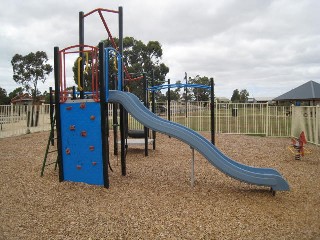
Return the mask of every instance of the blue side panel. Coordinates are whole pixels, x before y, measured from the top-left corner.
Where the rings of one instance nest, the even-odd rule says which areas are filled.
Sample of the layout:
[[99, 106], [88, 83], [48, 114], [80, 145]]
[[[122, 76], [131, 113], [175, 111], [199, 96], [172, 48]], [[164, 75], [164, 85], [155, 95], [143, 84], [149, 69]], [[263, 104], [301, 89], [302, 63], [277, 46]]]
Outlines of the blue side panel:
[[81, 102], [79, 100], [68, 103], [60, 104], [61, 120], [62, 157], [64, 180], [76, 182], [82, 182], [97, 185], [103, 185], [103, 166], [102, 155], [101, 132], [101, 119], [100, 104], [95, 102]]

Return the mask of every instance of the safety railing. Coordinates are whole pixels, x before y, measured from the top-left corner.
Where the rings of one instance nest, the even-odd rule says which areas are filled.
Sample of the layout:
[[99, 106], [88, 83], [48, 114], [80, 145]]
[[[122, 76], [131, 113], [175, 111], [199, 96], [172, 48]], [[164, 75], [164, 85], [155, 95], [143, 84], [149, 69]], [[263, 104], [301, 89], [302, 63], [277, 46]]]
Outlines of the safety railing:
[[[320, 106], [311, 107], [279, 106], [271, 106], [267, 104], [234, 103], [230, 104], [220, 103], [215, 103], [215, 132], [229, 134], [250, 134], [277, 137], [298, 137], [302, 130], [305, 132], [308, 141], [315, 144], [320, 145]], [[50, 124], [49, 105], [45, 104], [36, 106], [18, 106], [10, 105], [0, 106], [0, 138], [14, 136], [32, 132], [45, 131], [50, 130]], [[210, 112], [210, 102], [192, 102], [187, 104], [176, 102], [171, 102], [170, 107], [170, 120], [181, 124], [196, 131], [210, 131], [210, 125], [211, 121]], [[158, 102], [155, 107], [157, 115], [165, 119], [169, 119], [168, 104]], [[143, 129], [143, 126], [129, 115], [128, 121], [129, 125], [129, 129]], [[109, 104], [109, 124], [110, 130], [113, 126], [113, 105]]]
[[34, 132], [45, 131], [50, 129], [50, 122], [49, 107], [48, 103], [43, 105], [23, 105], [19, 106], [11, 105], [0, 106], [0, 138], [15, 136]]

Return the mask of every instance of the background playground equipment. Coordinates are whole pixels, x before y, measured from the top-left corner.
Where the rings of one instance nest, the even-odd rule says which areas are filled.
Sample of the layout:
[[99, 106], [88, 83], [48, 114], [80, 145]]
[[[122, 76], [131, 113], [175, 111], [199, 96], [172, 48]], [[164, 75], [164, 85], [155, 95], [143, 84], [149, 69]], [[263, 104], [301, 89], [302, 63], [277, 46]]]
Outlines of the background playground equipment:
[[[109, 161], [109, 144], [108, 103], [114, 103], [121, 104], [120, 111], [121, 155], [125, 154], [124, 147], [125, 132], [124, 127], [124, 109], [146, 127], [178, 139], [184, 142], [204, 156], [212, 165], [227, 175], [238, 180], [251, 184], [270, 187], [273, 194], [277, 191], [289, 191], [289, 185], [278, 171], [268, 168], [256, 168], [239, 163], [229, 158], [221, 152], [209, 141], [198, 133], [179, 124], [164, 120], [147, 109], [135, 95], [123, 91], [124, 87], [122, 56], [122, 51], [111, 48], [105, 48], [101, 41], [98, 48], [82, 44], [59, 50], [58, 46], [54, 48], [55, 90], [55, 104], [56, 110], [59, 181], [68, 181], [81, 182], [109, 187], [108, 165]], [[66, 54], [73, 53], [82, 55], [86, 52], [100, 57], [92, 60], [99, 70], [93, 72], [92, 91], [93, 99], [86, 99], [82, 93], [79, 99], [68, 99], [66, 88], [66, 78], [63, 63]], [[111, 53], [118, 55], [118, 69], [117, 90], [109, 90], [109, 65]], [[126, 161], [121, 156], [121, 167], [122, 175], [126, 175]], [[122, 26], [119, 35], [120, 47], [122, 43]], [[119, 12], [119, 21], [122, 25], [122, 8]]]
[[[206, 85], [198, 84], [170, 84], [170, 79], [168, 79], [168, 84], [166, 84], [154, 86], [154, 82], [153, 80], [152, 85], [148, 90], [152, 91], [152, 108], [154, 113], [155, 111], [155, 91], [158, 91], [164, 89], [168, 89], [168, 100], [167, 113], [167, 117], [168, 121], [171, 121], [171, 102], [170, 89], [173, 88], [186, 88], [184, 89], [193, 88], [200, 88], [210, 90], [210, 121], [211, 137], [211, 141], [214, 146], [215, 142], [215, 122], [214, 113], [215, 115], [214, 108], [214, 82], [213, 78], [210, 78], [210, 86]], [[185, 113], [186, 119], [188, 116], [187, 109], [188, 101], [186, 101], [185, 104]]]
[[[167, 118], [170, 122], [173, 109], [171, 109], [171, 102], [170, 89], [175, 88], [199, 88], [206, 89], [210, 91], [211, 100], [208, 104], [210, 105], [210, 121], [208, 124], [211, 131], [211, 142], [215, 145], [214, 120], [214, 85], [213, 78], [210, 79], [210, 86], [206, 85], [198, 84], [170, 84], [170, 79], [168, 79], [168, 84], [158, 85], [154, 85], [155, 80], [152, 73], [151, 79], [147, 79], [146, 73], [142, 74], [143, 89], [144, 89], [143, 97], [144, 107], [149, 108], [148, 101], [149, 103], [149, 90], [151, 93], [151, 111], [158, 114], [162, 112], [156, 110], [155, 103], [155, 92], [165, 89], [168, 89], [168, 104], [164, 111], [167, 113]], [[128, 119], [129, 115], [126, 115], [125, 124], [126, 140], [126, 152], [129, 145], [138, 145], [145, 144], [145, 156], [148, 156], [148, 144], [153, 143], [153, 150], [155, 150], [156, 140], [156, 132], [152, 130], [152, 136], [149, 132], [149, 129], [140, 124], [133, 124], [142, 126], [133, 130], [128, 125]], [[184, 110], [188, 110], [187, 109], [187, 105], [186, 105]], [[189, 117], [185, 111], [186, 117]], [[151, 81], [151, 88], [149, 86]], [[116, 144], [114, 144], [115, 148], [116, 148]], [[151, 138], [148, 136], [151, 135]], [[115, 153], [117, 153], [116, 149]], [[126, 90], [129, 91], [129, 89]], [[188, 102], [185, 103], [188, 104]]]
[[305, 135], [304, 131], [302, 131], [299, 137], [300, 138], [291, 138], [292, 143], [288, 148], [294, 156], [294, 159], [297, 160], [301, 160], [304, 155], [312, 152], [305, 148], [305, 144], [307, 144], [306, 136]]

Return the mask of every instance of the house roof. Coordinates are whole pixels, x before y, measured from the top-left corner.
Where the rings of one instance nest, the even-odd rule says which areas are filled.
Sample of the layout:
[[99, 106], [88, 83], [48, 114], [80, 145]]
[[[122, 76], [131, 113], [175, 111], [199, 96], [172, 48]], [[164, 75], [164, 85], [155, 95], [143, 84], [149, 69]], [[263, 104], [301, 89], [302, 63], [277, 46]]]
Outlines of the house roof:
[[226, 97], [217, 97], [215, 98], [219, 101], [227, 101], [225, 102], [231, 101]]
[[258, 101], [267, 101], [265, 102], [270, 101], [271, 101], [274, 99], [271, 97], [255, 97], [255, 100]]
[[278, 101], [295, 100], [320, 100], [320, 84], [316, 82], [311, 80], [277, 97], [272, 100]]
[[32, 101], [33, 101], [32, 97], [28, 94], [26, 93], [24, 94], [22, 94], [18, 95], [11, 99], [11, 103], [23, 102]]

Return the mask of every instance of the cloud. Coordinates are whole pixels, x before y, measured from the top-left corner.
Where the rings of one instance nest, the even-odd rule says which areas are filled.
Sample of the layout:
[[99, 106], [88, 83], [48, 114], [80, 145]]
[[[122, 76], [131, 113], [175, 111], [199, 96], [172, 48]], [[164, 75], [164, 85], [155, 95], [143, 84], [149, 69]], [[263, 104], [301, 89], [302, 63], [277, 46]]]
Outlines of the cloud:
[[[217, 93], [221, 96], [230, 97], [234, 89], [247, 89], [251, 95], [275, 97], [311, 79], [319, 82], [320, 76], [319, 60], [320, 52], [319, 42], [320, 38], [320, 31], [318, 25], [320, 18], [318, 11], [320, 7], [320, 1], [308, 0], [295, 1], [285, 0], [268, 0], [264, 1], [250, 0], [245, 1], [231, 0], [222, 0], [214, 1], [202, 0], [196, 1], [186, 0], [168, 1], [170, 0], [154, 1], [133, 0], [105, 1], [100, 0], [92, 1], [77, 1], [47, 0], [43, 2], [32, 0], [25, 1], [19, 0], [5, 0], [4, 7], [0, 9], [0, 51], [2, 56], [0, 60], [0, 86], [12, 91], [14, 86], [12, 75], [11, 58], [15, 53], [26, 54], [32, 51], [42, 50], [47, 52], [51, 62], [53, 61], [53, 47], [58, 46], [62, 48], [78, 43], [78, 11], [88, 12], [99, 7], [111, 9], [117, 9], [119, 5], [124, 7], [124, 34], [144, 41], [157, 40], [163, 45], [163, 61], [171, 68], [167, 78], [174, 80], [181, 80], [186, 72], [191, 76], [206, 76], [215, 78]], [[108, 38], [98, 15], [91, 15], [85, 19], [85, 40], [87, 44], [96, 45], [100, 40]], [[104, 14], [110, 29], [114, 36], [118, 37], [118, 20], [116, 14]], [[53, 74], [50, 79], [44, 89], [49, 85], [53, 86]]]

